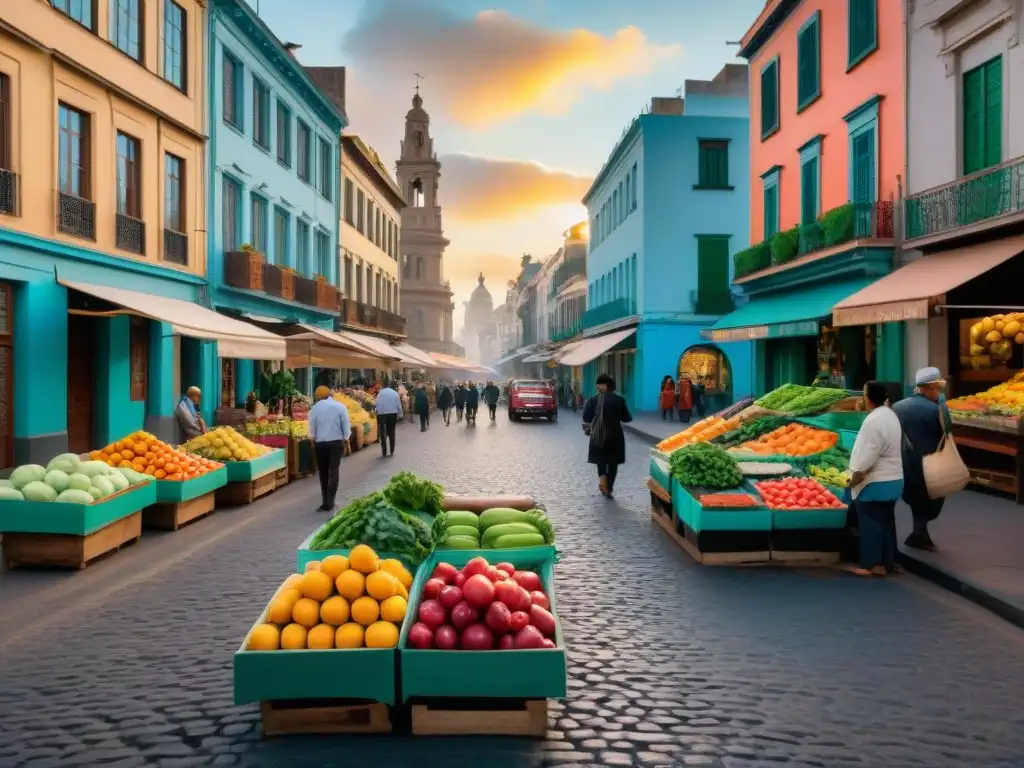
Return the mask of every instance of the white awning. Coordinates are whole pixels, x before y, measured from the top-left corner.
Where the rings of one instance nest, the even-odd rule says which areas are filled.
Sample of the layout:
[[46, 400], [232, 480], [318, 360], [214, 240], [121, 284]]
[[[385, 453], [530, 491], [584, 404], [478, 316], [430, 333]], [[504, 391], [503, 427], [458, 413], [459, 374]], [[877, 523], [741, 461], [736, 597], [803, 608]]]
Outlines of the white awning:
[[373, 336], [347, 331], [339, 331], [337, 335], [350, 340], [370, 354], [390, 360], [390, 366], [395, 368], [395, 361], [407, 365], [422, 365], [415, 360], [407, 358], [385, 340]]
[[527, 357], [522, 360], [523, 363], [543, 363], [548, 361], [555, 357], [556, 351], [552, 350], [534, 354]]
[[634, 327], [583, 340], [577, 348], [560, 358], [559, 363], [566, 366], [573, 367], [584, 365], [599, 357], [636, 332], [636, 328]]
[[392, 349], [406, 359], [416, 360], [419, 365], [426, 367], [437, 367], [437, 362], [429, 353], [419, 349], [407, 343], [393, 344]]
[[174, 333], [193, 338], [217, 341], [218, 357], [275, 361], [286, 359], [286, 343], [282, 337], [245, 322], [223, 315], [192, 302], [106, 286], [58, 280], [61, 285], [121, 307], [133, 314], [169, 324]]
[[389, 353], [386, 357], [370, 352], [368, 348], [341, 334], [317, 326], [299, 323], [297, 327], [302, 328], [304, 332], [286, 337], [289, 357], [301, 354], [302, 349], [310, 349], [307, 345], [312, 344], [313, 356], [324, 358], [325, 364], [319, 367], [340, 368], [389, 368], [392, 364], [394, 355]]

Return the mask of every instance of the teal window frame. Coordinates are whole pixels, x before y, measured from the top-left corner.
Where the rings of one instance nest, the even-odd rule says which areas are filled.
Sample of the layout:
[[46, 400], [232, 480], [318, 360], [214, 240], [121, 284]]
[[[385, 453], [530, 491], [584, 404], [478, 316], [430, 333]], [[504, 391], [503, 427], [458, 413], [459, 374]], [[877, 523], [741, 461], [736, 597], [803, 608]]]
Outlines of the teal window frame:
[[[268, 247], [268, 236], [270, 212], [269, 201], [265, 197], [250, 192], [250, 237], [253, 248], [264, 255], [267, 263], [274, 263], [273, 256]], [[260, 216], [255, 215], [259, 209]]]
[[[244, 241], [242, 236], [243, 228], [243, 184], [233, 177], [227, 174], [223, 174], [221, 191], [222, 197], [222, 221], [221, 228], [224, 241], [222, 245], [225, 252], [238, 250]], [[227, 203], [225, 190], [229, 187], [232, 189], [233, 203], [230, 222], [224, 220], [224, 213], [227, 208]]]
[[873, 132], [874, 178], [872, 202], [877, 202], [879, 198], [879, 134], [878, 129], [879, 107], [882, 97], [876, 94], [843, 117], [848, 129], [848, 199], [852, 202], [868, 202], [855, 200], [855, 173], [854, 140], [859, 136], [868, 132]]
[[[797, 71], [797, 113], [800, 113], [820, 98], [821, 92], [821, 11], [815, 11], [803, 24], [800, 28], [797, 35], [797, 54], [798, 58]], [[809, 50], [811, 45], [809, 41], [813, 41], [813, 52]], [[813, 60], [808, 60], [807, 56], [813, 56]]]
[[[222, 121], [243, 134], [245, 130], [244, 111], [244, 83], [243, 76], [244, 68], [240, 60], [226, 48], [222, 48], [221, 88]], [[230, 82], [230, 93], [226, 92]]]
[[290, 257], [292, 251], [291, 216], [287, 210], [279, 206], [275, 206], [273, 210], [273, 246], [275, 257], [275, 263], [281, 266], [294, 266]]
[[693, 188], [697, 190], [733, 190], [729, 184], [729, 139], [698, 139], [698, 182]]
[[847, 22], [848, 26], [848, 58], [847, 73], [878, 49], [878, 0], [847, 0], [848, 4]]
[[[801, 172], [800, 176], [801, 190], [801, 224], [809, 224], [816, 221], [821, 212], [821, 146], [822, 136], [818, 134], [799, 149]], [[805, 185], [806, 177], [805, 168], [810, 163], [814, 163], [814, 194], [813, 205], [809, 209], [807, 190]]]
[[312, 226], [311, 222], [307, 219], [300, 217], [296, 221], [296, 267], [298, 272], [305, 276], [310, 277], [314, 274], [311, 255], [311, 238]]
[[637, 210], [638, 184], [638, 168], [637, 163], [634, 162], [631, 169], [632, 185], [631, 210], [633, 211]]
[[[781, 166], [773, 166], [761, 176], [763, 184], [763, 224], [764, 240], [767, 241], [779, 231], [780, 224], [779, 215], [780, 199], [779, 201]], [[772, 192], [773, 208], [770, 213], [767, 204], [770, 190]]]
[[[966, 176], [998, 165], [1004, 160], [1002, 155], [1004, 143], [1003, 128], [1005, 77], [1003, 55], [1000, 54], [963, 73], [961, 80], [961, 163], [962, 173]], [[977, 79], [975, 98], [977, 98], [978, 118], [975, 125], [970, 125], [967, 104], [969, 96], [969, 81], [972, 77]], [[978, 140], [978, 150], [977, 167], [970, 167], [968, 148], [971, 138]], [[989, 79], [993, 72], [997, 72], [999, 83], [998, 95], [994, 100], [989, 90]], [[989, 119], [994, 105], [998, 107], [994, 114], [995, 124], [990, 124]], [[990, 129], [995, 129], [995, 136], [991, 135]]]
[[[765, 140], [780, 130], [781, 121], [780, 98], [780, 70], [780, 56], [775, 56], [762, 66], [760, 73], [760, 112], [761, 142]], [[764, 88], [766, 75], [771, 70], [774, 76], [774, 121], [770, 124], [766, 122], [765, 109], [766, 101]]]
[[271, 125], [270, 114], [272, 99], [269, 85], [257, 75], [252, 74], [252, 104], [253, 144], [264, 152], [269, 152], [271, 143]]
[[277, 98], [276, 105], [276, 128], [275, 137], [277, 162], [286, 168], [291, 170], [292, 164], [292, 112], [285, 102]]
[[334, 285], [335, 283], [332, 274], [332, 268], [331, 239], [329, 231], [322, 227], [317, 227], [315, 233], [315, 252], [314, 256], [317, 263], [318, 274], [323, 275], [327, 281]]

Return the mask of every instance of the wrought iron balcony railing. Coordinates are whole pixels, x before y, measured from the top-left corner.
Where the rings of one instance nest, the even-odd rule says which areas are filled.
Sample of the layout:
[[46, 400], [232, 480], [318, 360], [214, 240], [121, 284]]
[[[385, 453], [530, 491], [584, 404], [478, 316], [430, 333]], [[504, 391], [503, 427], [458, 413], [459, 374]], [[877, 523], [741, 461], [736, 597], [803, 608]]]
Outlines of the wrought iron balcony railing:
[[145, 223], [138, 219], [122, 214], [115, 214], [115, 246], [119, 249], [142, 255], [145, 251]]
[[163, 257], [165, 261], [181, 265], [188, 265], [188, 238], [186, 234], [165, 228], [163, 231]]
[[0, 214], [14, 216], [18, 216], [18, 183], [19, 179], [18, 174], [13, 171], [0, 168]]
[[95, 212], [96, 206], [94, 202], [77, 196], [57, 191], [57, 230], [62, 233], [95, 241], [96, 236], [95, 221]]
[[624, 298], [619, 298], [586, 310], [581, 317], [580, 324], [583, 329], [589, 329], [610, 322], [632, 316], [636, 313], [635, 302]]
[[550, 283], [549, 297], [555, 296], [562, 288], [567, 283], [576, 277], [586, 275], [586, 258], [575, 257], [564, 261], [557, 267]]
[[960, 230], [990, 223], [995, 224], [1001, 219], [1024, 215], [1024, 157], [1018, 157], [1001, 165], [980, 171], [945, 185], [910, 196], [904, 201], [905, 240], [909, 242], [937, 236], [956, 234]]

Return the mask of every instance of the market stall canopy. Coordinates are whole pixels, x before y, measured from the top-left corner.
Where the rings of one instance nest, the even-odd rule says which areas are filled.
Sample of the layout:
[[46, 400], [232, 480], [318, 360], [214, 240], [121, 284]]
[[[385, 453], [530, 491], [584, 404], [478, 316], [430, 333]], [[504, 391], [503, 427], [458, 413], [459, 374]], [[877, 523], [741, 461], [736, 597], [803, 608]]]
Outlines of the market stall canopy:
[[541, 352], [528, 356], [521, 361], [524, 363], [543, 363], [548, 361], [555, 357], [556, 351], [554, 350], [550, 350]]
[[396, 347], [391, 345], [385, 340], [373, 336], [347, 331], [340, 331], [337, 335], [349, 340], [370, 354], [394, 361], [391, 366], [396, 362], [404, 366], [410, 365], [415, 366], [423, 364], [403, 354]]
[[537, 345], [529, 345], [517, 349], [513, 352], [491, 363], [491, 367], [495, 369], [500, 366], [524, 356], [528, 355], [537, 349]]
[[1007, 261], [1024, 250], [1024, 234], [924, 256], [878, 280], [856, 293], [837, 303], [833, 310], [833, 323], [838, 326], [865, 325], [928, 318], [930, 305], [943, 303], [945, 294]]
[[431, 355], [431, 354], [417, 348], [407, 343], [393, 344], [392, 349], [406, 359], [411, 359], [417, 361], [419, 365], [430, 368], [437, 367], [437, 363]]
[[176, 334], [199, 339], [217, 341], [218, 357], [225, 358], [277, 361], [286, 359], [286, 343], [282, 337], [245, 322], [221, 314], [191, 302], [118, 288], [61, 280], [57, 281], [65, 287], [122, 307], [130, 313], [168, 324]]
[[709, 339], [719, 342], [806, 336], [817, 336], [819, 332], [819, 321], [830, 316], [833, 307], [839, 302], [856, 293], [872, 283], [875, 278], [859, 277], [845, 280], [824, 282], [805, 288], [791, 290], [761, 297], [754, 297], [746, 304], [720, 319], [710, 330]]
[[388, 363], [380, 359], [346, 347], [314, 340], [287, 337], [288, 368], [303, 368], [308, 367], [366, 369], [387, 367]]
[[436, 353], [430, 353], [437, 363], [440, 368], [459, 370], [478, 373], [493, 373], [492, 369], [484, 367], [472, 362], [459, 357]]
[[634, 327], [583, 340], [578, 347], [560, 358], [558, 362], [563, 365], [571, 367], [581, 366], [586, 364], [609, 351], [615, 346], [636, 333], [636, 328]]
[[301, 328], [303, 332], [287, 336], [289, 357], [299, 352], [300, 344], [314, 343], [316, 349], [321, 350], [316, 354], [321, 357], [326, 356], [335, 361], [346, 359], [353, 361], [353, 364], [324, 365], [320, 367], [355, 368], [387, 368], [392, 364], [394, 356], [390, 354], [386, 357], [371, 353], [364, 347], [340, 334], [317, 326], [299, 323], [296, 327]]

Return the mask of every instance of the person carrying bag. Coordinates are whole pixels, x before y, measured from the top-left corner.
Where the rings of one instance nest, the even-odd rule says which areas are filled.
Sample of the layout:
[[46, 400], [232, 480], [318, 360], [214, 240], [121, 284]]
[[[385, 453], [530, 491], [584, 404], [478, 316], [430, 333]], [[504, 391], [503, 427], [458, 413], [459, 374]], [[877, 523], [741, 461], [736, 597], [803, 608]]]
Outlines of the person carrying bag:
[[598, 394], [587, 401], [583, 411], [584, 433], [589, 435], [588, 462], [597, 466], [599, 477], [599, 487], [603, 496], [611, 499], [619, 465], [625, 463], [625, 437], [622, 425], [633, 420], [624, 398], [615, 392], [615, 380], [607, 374], [601, 374], [597, 379]]

